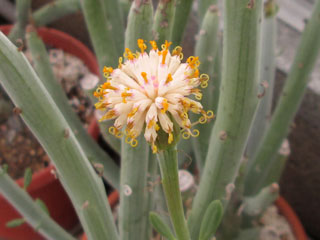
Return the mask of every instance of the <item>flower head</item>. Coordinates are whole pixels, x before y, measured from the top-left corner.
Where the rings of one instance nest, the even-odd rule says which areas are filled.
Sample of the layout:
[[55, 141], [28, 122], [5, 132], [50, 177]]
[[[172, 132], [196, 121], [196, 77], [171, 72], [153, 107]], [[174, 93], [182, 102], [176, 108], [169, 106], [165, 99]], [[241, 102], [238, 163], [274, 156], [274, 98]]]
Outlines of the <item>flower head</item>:
[[[206, 74], [199, 74], [198, 68], [200, 63], [197, 57], [192, 56], [187, 59], [186, 63], [180, 63], [183, 57], [182, 52], [182, 48], [178, 46], [171, 53], [169, 49], [172, 42], [166, 41], [159, 50], [155, 41], [150, 41], [151, 49], [148, 54], [146, 51], [147, 46], [142, 39], [138, 39], [138, 46], [142, 52], [133, 53], [129, 48], [125, 48], [124, 58], [127, 60], [122, 64], [122, 57], [119, 58], [119, 65], [117, 69], [109, 67], [104, 67], [103, 72], [107, 81], [99, 87], [94, 94], [99, 100], [95, 107], [106, 112], [100, 121], [111, 119], [115, 119], [114, 126], [109, 129], [109, 132], [118, 137], [126, 136], [126, 142], [134, 146], [138, 144], [136, 139], [143, 131], [145, 139], [152, 145], [153, 152], [157, 152], [159, 136], [165, 134], [168, 144], [173, 144], [177, 134], [175, 134], [175, 126], [179, 126], [183, 131], [182, 136], [186, 138], [199, 135], [199, 131], [195, 129], [192, 130], [192, 126], [198, 123], [204, 123], [209, 119], [214, 117], [212, 111], [204, 111], [202, 105], [198, 102], [189, 98], [192, 94], [197, 100], [201, 100], [202, 95], [201, 90], [197, 87], [207, 87], [209, 78]], [[191, 112], [202, 115], [197, 122], [192, 124], [187, 113]]]

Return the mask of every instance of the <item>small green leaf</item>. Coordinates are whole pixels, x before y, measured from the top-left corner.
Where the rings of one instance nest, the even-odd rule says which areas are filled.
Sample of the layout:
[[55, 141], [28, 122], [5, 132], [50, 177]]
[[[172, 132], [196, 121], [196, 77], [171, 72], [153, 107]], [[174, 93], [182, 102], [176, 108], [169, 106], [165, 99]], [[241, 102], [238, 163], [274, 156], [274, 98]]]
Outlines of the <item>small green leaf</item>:
[[166, 238], [170, 240], [176, 240], [176, 239], [170, 229], [157, 213], [153, 212], [150, 212], [149, 217], [151, 223], [155, 230], [160, 234]]
[[41, 199], [37, 198], [35, 201], [38, 206], [47, 214], [50, 215], [49, 211], [46, 205]]
[[206, 211], [201, 224], [199, 240], [209, 240], [215, 233], [221, 221], [223, 214], [223, 208], [221, 202], [218, 200], [214, 200], [216, 201], [211, 202]]
[[8, 171], [8, 165], [7, 164], [3, 164], [1, 167], [2, 169], [1, 174], [6, 174]]
[[31, 168], [27, 168], [24, 173], [24, 189], [26, 190], [30, 184], [32, 179], [32, 173]]
[[11, 228], [17, 227], [25, 223], [25, 220], [21, 218], [17, 218], [19, 219], [15, 219], [10, 221], [6, 223], [6, 227]]

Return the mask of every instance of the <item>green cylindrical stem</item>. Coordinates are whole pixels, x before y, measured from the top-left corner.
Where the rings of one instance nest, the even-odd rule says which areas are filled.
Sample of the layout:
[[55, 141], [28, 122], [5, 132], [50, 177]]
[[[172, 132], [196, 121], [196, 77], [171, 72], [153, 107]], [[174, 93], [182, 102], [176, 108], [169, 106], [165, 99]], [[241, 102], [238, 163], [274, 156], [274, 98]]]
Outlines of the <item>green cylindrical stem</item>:
[[252, 163], [249, 167], [245, 183], [246, 189], [245, 194], [250, 195], [257, 193], [263, 186], [266, 176], [268, 172], [264, 170], [271, 164], [280, 147], [283, 140], [288, 133], [288, 129], [291, 122], [294, 117], [296, 112], [299, 107], [309, 80], [309, 76], [315, 64], [320, 48], [320, 16], [320, 1], [317, 0], [312, 15], [307, 24], [302, 36], [292, 67], [280, 98], [274, 113], [272, 117], [270, 125], [263, 138], [260, 144], [257, 152]]
[[148, 44], [148, 40], [152, 40], [152, 33], [151, 28], [152, 30], [153, 14], [153, 9], [152, 2], [150, 0], [137, 3], [139, 1], [134, 1], [131, 6], [128, 18], [128, 22], [126, 31], [125, 36], [125, 46], [129, 48], [133, 51], [139, 50], [137, 43], [137, 39], [141, 38], [147, 41], [146, 44]]
[[106, 23], [108, 27], [110, 30], [110, 34], [112, 34], [112, 38], [114, 39], [115, 45], [118, 55], [119, 56], [121, 56], [123, 52], [124, 48], [124, 32], [125, 32], [123, 20], [122, 13], [120, 10], [120, 4], [118, 0], [117, 1], [113, 0], [100, 0], [102, 5], [103, 10], [105, 15]]
[[258, 102], [257, 92], [258, 82], [258, 71], [260, 24], [259, 20], [261, 16], [262, 4], [261, 0], [252, 1], [252, 5], [248, 5], [248, 0], [226, 0], [224, 8], [224, 26], [223, 53], [222, 80], [220, 90], [220, 96], [217, 116], [210, 140], [210, 146], [199, 188], [194, 200], [192, 210], [188, 220], [189, 227], [192, 239], [197, 239], [199, 235], [199, 231], [201, 220], [206, 209], [212, 200], [217, 199], [227, 203], [227, 197], [229, 189], [227, 185], [232, 185], [238, 173], [240, 163], [250, 128]]
[[142, 134], [138, 139], [138, 146], [134, 148], [125, 142], [124, 137], [122, 142], [121, 161], [121, 178], [120, 182], [121, 184], [120, 193], [119, 226], [121, 240], [138, 240], [145, 239], [145, 236], [148, 235], [148, 213], [150, 210], [145, 208], [148, 204], [148, 191], [147, 182], [149, 147], [145, 142], [144, 136]]
[[58, 239], [69, 240], [76, 240], [54, 221], [50, 217], [47, 213], [42, 210], [24, 190], [19, 187], [0, 167], [0, 191], [3, 195], [18, 211], [29, 224], [40, 233], [47, 239], [54, 240]]
[[[203, 96], [201, 102], [202, 105], [205, 110], [211, 110], [215, 112], [217, 111], [218, 102], [219, 94], [219, 87], [220, 83], [219, 78], [219, 73], [215, 71], [215, 66], [219, 64], [219, 54], [218, 49], [220, 44], [219, 31], [219, 14], [218, 10], [216, 6], [212, 5], [208, 10], [203, 20], [201, 28], [199, 32], [199, 38], [196, 44], [195, 51], [195, 56], [199, 56], [199, 59], [201, 63], [199, 67], [200, 73], [201, 75], [203, 73], [208, 74], [209, 78], [208, 88], [202, 89]], [[214, 120], [204, 124], [200, 124], [196, 127], [200, 130], [200, 137], [192, 139], [194, 146], [194, 150], [197, 162], [200, 172], [202, 172], [209, 146], [209, 141]]]
[[[277, 19], [275, 14], [266, 17], [262, 20], [261, 46], [263, 46], [261, 51], [260, 68], [261, 101], [258, 108], [256, 114], [255, 119], [252, 126], [246, 149], [246, 156], [249, 160], [249, 162], [252, 161], [254, 153], [255, 153], [262, 139], [264, 133], [270, 122], [274, 83], [275, 77], [275, 68], [276, 34], [276, 23]], [[269, 9], [265, 7], [264, 13]]]
[[159, 45], [164, 43], [166, 39], [167, 40], [170, 40], [172, 35], [172, 31], [174, 23], [175, 11], [175, 0], [160, 0], [155, 14], [153, 29], [153, 32], [155, 36], [155, 39]]
[[9, 38], [15, 45], [17, 39], [24, 39], [25, 32], [25, 28], [28, 23], [29, 19], [29, 15], [31, 10], [31, 0], [16, 0], [16, 13], [17, 21], [16, 23], [10, 32], [9, 37]]
[[200, 25], [203, 20], [208, 9], [209, 9], [210, 5], [217, 5], [218, 0], [199, 0], [198, 6], [198, 10], [199, 24], [200, 22]]
[[94, 1], [90, 0], [81, 0], [82, 13], [83, 12], [88, 29], [95, 53], [97, 57], [101, 71], [102, 72], [104, 65], [115, 67], [118, 63], [119, 54], [117, 50], [116, 43], [115, 44], [116, 39], [114, 38], [110, 29], [108, 21], [106, 20], [104, 11], [102, 8], [102, 4], [97, 0]]
[[189, 232], [184, 215], [184, 213], [179, 185], [178, 169], [177, 154], [176, 146], [172, 146], [167, 149], [160, 151], [157, 155], [160, 167], [162, 180], [162, 184], [164, 191], [171, 220], [178, 240], [190, 240], [190, 236]]
[[61, 86], [60, 86], [53, 73], [45, 45], [37, 34], [36, 30], [31, 27], [28, 27], [27, 36], [26, 34], [27, 43], [33, 59], [35, 69], [44, 85], [71, 128], [76, 132], [75, 135], [88, 159], [94, 163], [101, 163], [104, 167], [103, 175], [108, 182], [117, 189], [119, 189], [120, 169], [109, 156], [97, 145], [84, 128], [80, 120], [76, 115], [69, 104], [68, 100]]
[[173, 46], [177, 46], [180, 45], [184, 34], [185, 30], [189, 17], [192, 7], [193, 0], [176, 0], [175, 11], [174, 23], [172, 32], [171, 41], [173, 42]]
[[[149, 162], [149, 146], [144, 138], [143, 133], [137, 138], [138, 142], [138, 147], [133, 147], [126, 143], [125, 139], [122, 139], [121, 150], [121, 182], [120, 204], [119, 215], [120, 213], [119, 224], [120, 236], [122, 240], [139, 240], [144, 239], [150, 233], [148, 220], [149, 216], [149, 194], [147, 184], [147, 177]], [[141, 38], [147, 41], [151, 39], [151, 32], [153, 12], [151, 1], [133, 1], [128, 18], [128, 25], [126, 31], [125, 47], [129, 48], [133, 51], [137, 49], [137, 39]]]
[[32, 16], [34, 22], [36, 26], [43, 26], [51, 23], [67, 15], [72, 14], [80, 10], [80, 1], [78, 0], [56, 0], [56, 1], [48, 3], [39, 9], [34, 12]]
[[108, 203], [104, 187], [101, 179], [94, 170], [77, 140], [72, 130], [53, 100], [25, 57], [1, 32], [0, 34], [0, 77], [1, 83], [14, 103], [21, 111], [21, 116], [27, 125], [32, 131], [46, 151], [57, 169], [57, 173], [73, 204], [81, 222], [90, 240], [116, 240], [118, 238], [110, 207]]

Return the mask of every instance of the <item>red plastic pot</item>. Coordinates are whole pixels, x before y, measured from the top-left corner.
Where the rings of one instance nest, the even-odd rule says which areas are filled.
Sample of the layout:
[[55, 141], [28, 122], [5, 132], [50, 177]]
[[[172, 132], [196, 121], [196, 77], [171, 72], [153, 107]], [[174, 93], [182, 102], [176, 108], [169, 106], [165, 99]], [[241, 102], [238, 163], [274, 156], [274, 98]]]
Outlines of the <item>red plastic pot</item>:
[[276, 201], [275, 203], [278, 208], [280, 213], [285, 217], [290, 225], [293, 232], [296, 238], [296, 240], [307, 240], [308, 238], [306, 233], [299, 219], [294, 211], [288, 203], [284, 198], [280, 196]]
[[[34, 198], [39, 198], [45, 202], [53, 219], [66, 229], [72, 229], [78, 221], [76, 214], [70, 201], [59, 181], [51, 172], [54, 167], [50, 166], [42, 170], [33, 174], [31, 184], [28, 189], [29, 194]], [[46, 44], [63, 50], [81, 59], [86, 65], [92, 73], [99, 75], [99, 68], [96, 59], [89, 49], [76, 39], [63, 32], [53, 29], [41, 28], [37, 31]], [[29, 226], [25, 224], [15, 228], [8, 228], [5, 226], [7, 222], [20, 216], [14, 208], [0, 195], [0, 238], [4, 238], [7, 240], [37, 240], [44, 239]], [[0, 30], [5, 34], [8, 34], [12, 26], [10, 25], [0, 26]], [[20, 179], [15, 182], [21, 186], [23, 186], [23, 179]]]

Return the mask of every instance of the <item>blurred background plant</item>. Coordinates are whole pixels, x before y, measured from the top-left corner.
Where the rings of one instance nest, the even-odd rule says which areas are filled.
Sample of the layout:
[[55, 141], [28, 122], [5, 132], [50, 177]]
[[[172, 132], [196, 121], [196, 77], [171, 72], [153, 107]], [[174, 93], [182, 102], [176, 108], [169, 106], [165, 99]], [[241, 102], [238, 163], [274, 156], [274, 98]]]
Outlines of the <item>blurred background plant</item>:
[[[174, 46], [181, 44], [189, 18], [196, 18], [199, 26], [194, 53], [200, 60], [200, 72], [210, 75], [209, 86], [204, 90], [201, 102], [205, 109], [211, 109], [218, 115], [215, 120], [203, 125], [199, 125], [200, 137], [187, 141], [182, 139], [177, 146], [180, 166], [190, 165], [190, 159], [195, 159], [189, 168], [199, 178], [197, 192], [192, 194], [192, 206], [186, 207], [189, 231], [192, 239], [209, 239], [214, 235], [222, 239], [258, 239], [260, 217], [278, 196], [279, 188], [277, 184], [290, 151], [286, 138], [289, 126], [300, 104], [319, 50], [320, 2], [315, 0], [314, 10], [306, 26], [280, 98], [276, 102], [275, 110], [271, 113], [275, 72], [276, 42], [276, 16], [279, 8], [275, 1], [242, 0], [235, 3], [228, 0], [223, 1], [223, 10], [217, 1], [200, 0], [195, 7], [197, 11], [192, 12], [193, 1], [164, 0], [155, 5], [149, 0], [121, 1], [58, 0], [31, 12], [31, 1], [16, 1], [17, 21], [8, 37], [19, 48], [27, 45], [35, 62], [33, 70], [5, 37], [1, 35], [1, 81], [7, 93], [18, 108], [21, 116], [46, 150], [57, 169], [58, 174], [74, 205], [87, 236], [91, 239], [148, 239], [152, 236], [148, 211], [158, 211], [150, 215], [151, 224], [160, 234], [169, 239], [176, 239], [166, 217], [167, 210], [161, 186], [156, 186], [154, 192], [145, 191], [159, 175], [154, 155], [150, 153], [148, 145], [141, 140], [138, 148], [131, 148], [106, 132], [112, 122], [100, 122], [99, 127], [104, 140], [114, 152], [121, 156], [121, 171], [107, 154], [102, 152], [86, 133], [79, 120], [72, 112], [61, 88], [57, 85], [47, 60], [45, 47], [37, 35], [36, 29], [66, 15], [81, 11], [84, 16], [93, 48], [99, 64], [101, 73], [104, 66], [116, 67], [125, 47], [130, 47], [133, 51], [138, 50], [137, 39], [142, 38], [148, 41], [154, 39], [160, 44], [166, 40], [172, 41]], [[65, 232], [49, 220], [20, 189], [12, 187], [12, 182], [2, 169], [0, 189], [17, 208], [27, 221], [50, 239], [60, 239], [71, 238]], [[120, 201], [118, 230], [113, 221], [101, 179], [97, 173], [103, 165], [103, 179], [109, 182], [115, 189], [120, 190]], [[13, 105], [2, 89], [1, 112], [2, 120], [9, 117]], [[91, 97], [101, 79], [84, 90]], [[193, 55], [189, 48], [185, 57]], [[223, 210], [225, 214], [218, 229]], [[16, 201], [16, 194], [20, 194], [20, 201]], [[38, 218], [44, 219], [39, 226]], [[221, 21], [224, 26], [221, 32]]]

